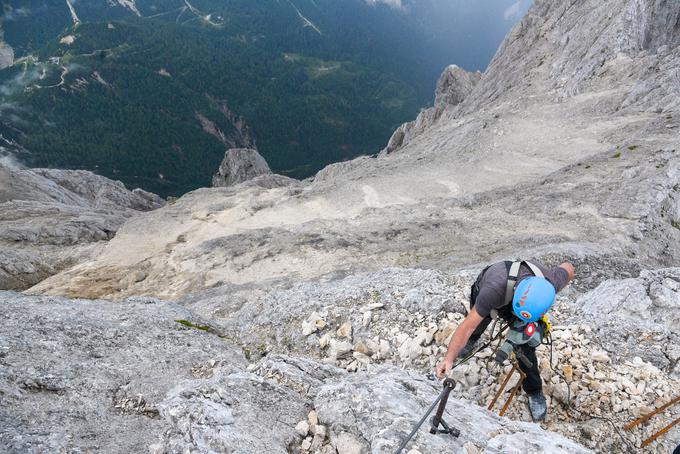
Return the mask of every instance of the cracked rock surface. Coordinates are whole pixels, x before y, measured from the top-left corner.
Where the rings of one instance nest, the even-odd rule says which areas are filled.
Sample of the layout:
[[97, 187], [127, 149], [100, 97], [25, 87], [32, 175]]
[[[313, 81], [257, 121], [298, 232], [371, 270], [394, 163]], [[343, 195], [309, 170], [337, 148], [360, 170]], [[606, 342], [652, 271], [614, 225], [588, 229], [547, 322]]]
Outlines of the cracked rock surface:
[[[249, 365], [240, 349], [219, 335], [208, 323], [177, 304], [146, 298], [131, 298], [119, 303], [46, 297], [31, 297], [1, 291], [0, 376], [0, 448], [4, 453], [96, 451], [117, 453], [138, 452], [191, 452], [278, 453], [303, 452], [306, 440], [313, 452], [356, 452], [391, 453], [409, 430], [424, 404], [435, 398], [439, 385], [395, 367], [369, 368], [357, 374], [309, 359], [276, 354]], [[447, 417], [461, 423], [462, 437], [452, 442], [447, 438], [419, 435], [415, 440], [424, 452], [458, 452], [462, 445], [488, 446], [486, 452], [502, 452], [502, 446], [529, 440], [550, 452], [589, 452], [575, 443], [530, 423], [513, 422], [461, 401], [451, 401]], [[310, 429], [315, 435], [307, 440]]]

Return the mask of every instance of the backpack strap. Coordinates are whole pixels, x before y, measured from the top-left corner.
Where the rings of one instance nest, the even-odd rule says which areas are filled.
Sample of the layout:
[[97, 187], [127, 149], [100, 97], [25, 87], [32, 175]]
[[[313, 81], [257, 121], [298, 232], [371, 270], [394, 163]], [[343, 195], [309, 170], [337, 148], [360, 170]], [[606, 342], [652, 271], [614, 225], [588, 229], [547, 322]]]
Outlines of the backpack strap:
[[543, 274], [539, 267], [532, 263], [528, 261], [514, 261], [511, 265], [508, 271], [508, 278], [506, 287], [505, 302], [506, 305], [511, 303], [513, 299], [514, 295], [514, 288], [516, 284], [518, 278], [521, 265], [524, 264], [530, 269], [533, 275], [537, 277], [544, 278]]
[[509, 269], [506, 287], [505, 300], [506, 305], [511, 303], [514, 295], [514, 288], [517, 281], [521, 264], [525, 262], [522, 261], [516, 261], [511, 264]]
[[524, 261], [523, 263], [527, 265], [536, 277], [545, 278], [541, 270], [534, 264], [528, 261]]

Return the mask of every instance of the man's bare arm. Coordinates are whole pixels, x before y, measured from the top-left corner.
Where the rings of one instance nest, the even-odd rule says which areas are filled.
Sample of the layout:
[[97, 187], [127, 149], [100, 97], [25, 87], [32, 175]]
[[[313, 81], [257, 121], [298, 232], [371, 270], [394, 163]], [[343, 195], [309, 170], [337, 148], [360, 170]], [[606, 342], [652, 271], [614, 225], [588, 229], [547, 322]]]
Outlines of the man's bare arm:
[[465, 345], [474, 331], [483, 319], [479, 314], [474, 306], [471, 311], [455, 331], [449, 343], [446, 355], [444, 361], [437, 365], [437, 375], [440, 377], [446, 374], [450, 371], [452, 366], [460, 351]]

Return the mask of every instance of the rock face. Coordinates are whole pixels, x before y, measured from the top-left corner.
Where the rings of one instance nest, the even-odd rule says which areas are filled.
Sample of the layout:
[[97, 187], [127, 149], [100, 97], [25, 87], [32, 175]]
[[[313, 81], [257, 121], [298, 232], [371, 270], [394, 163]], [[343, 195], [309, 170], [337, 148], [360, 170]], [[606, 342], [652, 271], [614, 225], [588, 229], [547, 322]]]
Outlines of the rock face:
[[[0, 291], [0, 314], [4, 323], [0, 338], [0, 394], [2, 398], [0, 444], [3, 452], [27, 452], [94, 451], [107, 452], [270, 452], [274, 453], [303, 452], [306, 439], [315, 452], [359, 452], [392, 453], [428, 403], [439, 393], [437, 384], [395, 368], [372, 368], [356, 375], [306, 359], [275, 355], [248, 366], [242, 353], [205, 322], [177, 304], [141, 298], [127, 300], [121, 303], [24, 296]], [[502, 449], [532, 440], [537, 452], [589, 452], [577, 444], [532, 424], [507, 421], [468, 403], [452, 399], [446, 417], [458, 424], [463, 434], [457, 440], [420, 433], [414, 442], [424, 452], [456, 453], [469, 443], [489, 452], [515, 452]], [[353, 412], [347, 402], [358, 402]]]
[[396, 150], [409, 141], [411, 137], [420, 133], [433, 124], [441, 115], [445, 109], [460, 104], [471, 92], [482, 76], [479, 71], [472, 73], [464, 70], [456, 65], [450, 65], [444, 70], [437, 83], [434, 106], [421, 112], [415, 121], [403, 124], [392, 135], [386, 147], [380, 154], [386, 155]]
[[262, 156], [255, 149], [249, 148], [232, 148], [227, 151], [218, 171], [214, 177], [212, 183], [213, 187], [225, 187], [244, 182], [259, 176], [272, 173], [268, 165]]
[[[74, 301], [55, 298], [32, 298], [0, 291], [0, 309], [5, 328], [0, 336], [0, 394], [2, 398], [0, 445], [3, 452], [53, 452], [78, 450], [112, 452], [141, 452], [157, 441], [164, 427], [159, 407], [168, 392], [183, 381], [190, 381], [197, 376], [210, 375], [214, 368], [235, 371], [244, 364], [241, 353], [223, 342], [218, 336], [180, 324], [175, 320], [195, 321], [189, 312], [178, 305], [151, 300], [131, 300], [115, 306], [105, 301]], [[37, 432], [30, 429], [34, 424], [42, 428]]]
[[140, 190], [129, 191], [119, 182], [115, 182], [86, 171], [72, 171], [45, 169], [21, 170], [0, 166], [0, 241], [3, 251], [0, 261], [0, 289], [25, 289], [68, 266], [88, 257], [100, 248], [101, 242], [109, 240], [127, 219], [138, 212], [152, 210], [163, 205], [164, 201], [153, 194]]
[[651, 271], [645, 270], [636, 278], [607, 280], [595, 289], [582, 296], [575, 304], [577, 316], [598, 320], [593, 325], [593, 329], [609, 353], [619, 358], [628, 359], [638, 356], [660, 368], [667, 369], [680, 379], [680, 330], [680, 268], [670, 268]]
[[456, 65], [450, 65], [443, 72], [438, 81], [435, 96], [434, 107], [443, 109], [450, 106], [455, 106], [461, 103], [472, 91], [481, 78], [482, 74], [478, 71], [473, 73], [464, 70]]

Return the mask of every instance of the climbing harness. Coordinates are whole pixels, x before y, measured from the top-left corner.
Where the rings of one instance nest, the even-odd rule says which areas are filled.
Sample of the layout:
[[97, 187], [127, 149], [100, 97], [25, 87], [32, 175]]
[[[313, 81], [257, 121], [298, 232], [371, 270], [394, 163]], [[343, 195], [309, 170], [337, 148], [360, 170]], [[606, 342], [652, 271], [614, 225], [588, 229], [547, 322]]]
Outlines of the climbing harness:
[[510, 357], [513, 352], [520, 361], [527, 367], [532, 367], [531, 363], [525, 356], [518, 347], [525, 345], [529, 347], [535, 348], [542, 344], [549, 326], [542, 320], [527, 323], [517, 318], [510, 326], [507, 337], [505, 341], [497, 352], [496, 357], [497, 362], [502, 363]]
[[[457, 438], [460, 434], [459, 430], [448, 425], [443, 419], [443, 415], [448, 399], [450, 393], [455, 387], [455, 382], [452, 378], [448, 377], [443, 380], [443, 388], [441, 392], [423, 416], [414, 427], [406, 439], [400, 445], [395, 452], [395, 454], [400, 454], [415, 435], [426, 420], [439, 403], [438, 411], [432, 419], [430, 431], [431, 434], [448, 434]], [[451, 370], [465, 363], [480, 351], [490, 346], [494, 342], [499, 339], [509, 326], [509, 324], [504, 324], [497, 334], [484, 344], [471, 352], [452, 367]], [[443, 427], [440, 430], [439, 426]]]

